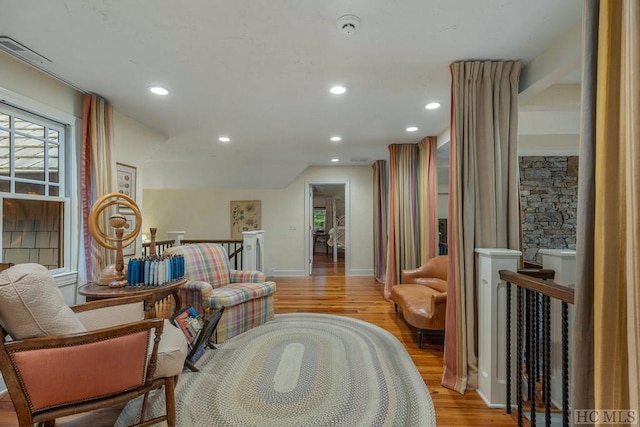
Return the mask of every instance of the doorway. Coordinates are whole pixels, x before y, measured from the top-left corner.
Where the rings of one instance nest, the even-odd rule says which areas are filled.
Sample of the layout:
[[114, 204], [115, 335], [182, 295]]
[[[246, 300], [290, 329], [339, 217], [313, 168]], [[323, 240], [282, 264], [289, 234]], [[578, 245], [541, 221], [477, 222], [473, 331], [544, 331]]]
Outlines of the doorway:
[[321, 182], [307, 182], [307, 196], [305, 204], [306, 229], [305, 246], [309, 261], [306, 267], [306, 275], [321, 276], [339, 275], [344, 277], [349, 270], [349, 252], [350, 246], [348, 237], [349, 224], [349, 199], [348, 182], [342, 181], [325, 181]]

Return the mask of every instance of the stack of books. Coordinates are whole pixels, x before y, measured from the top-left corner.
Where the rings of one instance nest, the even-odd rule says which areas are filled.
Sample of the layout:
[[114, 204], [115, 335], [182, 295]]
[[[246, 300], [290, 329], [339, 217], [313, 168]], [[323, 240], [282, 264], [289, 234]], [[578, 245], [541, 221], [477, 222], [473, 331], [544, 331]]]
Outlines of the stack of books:
[[128, 261], [127, 270], [127, 280], [128, 286], [136, 286], [159, 287], [183, 278], [185, 273], [184, 257], [180, 255], [176, 256], [159, 257], [155, 256], [151, 257], [133, 258]]

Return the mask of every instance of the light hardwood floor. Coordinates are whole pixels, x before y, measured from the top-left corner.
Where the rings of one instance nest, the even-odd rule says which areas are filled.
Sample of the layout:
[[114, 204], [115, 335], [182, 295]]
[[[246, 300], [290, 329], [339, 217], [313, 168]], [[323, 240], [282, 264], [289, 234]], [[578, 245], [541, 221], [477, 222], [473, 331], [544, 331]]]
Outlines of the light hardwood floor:
[[[330, 257], [316, 254], [314, 261], [313, 275], [309, 277], [280, 277], [276, 279], [277, 287], [275, 298], [276, 313], [307, 312], [316, 312], [347, 316], [371, 322], [389, 331], [401, 341], [412, 358], [427, 385], [435, 406], [438, 426], [516, 426], [514, 420], [501, 409], [489, 409], [475, 392], [468, 392], [462, 395], [442, 387], [440, 383], [443, 359], [443, 337], [436, 334], [427, 336], [423, 349], [418, 349], [416, 332], [404, 322], [401, 315], [395, 313], [393, 304], [383, 300], [383, 286], [370, 277], [345, 277], [343, 256], [334, 264]], [[112, 426], [121, 408], [112, 408], [94, 413], [65, 418], [57, 421], [56, 425], [80, 427], [93, 426]], [[10, 399], [6, 394], [0, 400], [0, 426], [16, 426], [17, 422]]]

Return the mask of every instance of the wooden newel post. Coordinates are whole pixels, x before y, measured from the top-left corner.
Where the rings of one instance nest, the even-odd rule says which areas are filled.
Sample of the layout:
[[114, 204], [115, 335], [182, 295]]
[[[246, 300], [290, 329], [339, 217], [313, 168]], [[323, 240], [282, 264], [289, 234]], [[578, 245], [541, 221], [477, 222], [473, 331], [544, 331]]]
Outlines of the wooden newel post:
[[116, 281], [123, 280], [125, 277], [123, 272], [124, 268], [123, 251], [122, 243], [123, 231], [122, 227], [115, 230], [117, 240], [116, 245], [116, 260], [115, 264], [116, 274]]
[[156, 238], [157, 228], [153, 227], [155, 228], [150, 228], [150, 241], [149, 252], [149, 256], [153, 256], [152, 257], [156, 255]]
[[126, 286], [127, 284], [126, 276], [124, 274], [123, 246], [123, 235], [124, 231], [122, 227], [115, 228], [116, 240], [116, 250], [115, 273], [115, 279], [109, 283], [109, 287], [113, 287], [113, 288]]

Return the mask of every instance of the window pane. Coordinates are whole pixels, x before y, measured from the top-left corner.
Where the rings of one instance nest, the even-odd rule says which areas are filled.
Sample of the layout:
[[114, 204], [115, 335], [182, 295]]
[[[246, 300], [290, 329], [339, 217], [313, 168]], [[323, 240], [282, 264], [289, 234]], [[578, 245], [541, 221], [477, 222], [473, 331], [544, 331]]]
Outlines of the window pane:
[[3, 199], [3, 262], [24, 263], [39, 263], [50, 269], [63, 268], [63, 202], [33, 200]]
[[59, 150], [59, 146], [56, 144], [49, 144], [48, 155], [48, 163], [49, 173], [48, 182], [59, 183], [59, 155], [58, 157]]
[[15, 184], [15, 193], [25, 194], [40, 195], [45, 195], [45, 186], [42, 184], [37, 184], [20, 182], [16, 181]]
[[51, 129], [48, 129], [48, 138], [50, 142], [59, 142], [59, 131]]
[[41, 181], [45, 181], [44, 168], [44, 142], [37, 139], [27, 138], [16, 138], [15, 145], [15, 156], [16, 178], [31, 179]]
[[32, 136], [44, 138], [45, 136], [45, 130], [44, 126], [27, 121], [17, 117], [14, 117], [14, 126], [15, 130], [24, 134], [30, 135]]
[[10, 192], [10, 181], [4, 180], [0, 180], [0, 191], [3, 192]]
[[10, 176], [11, 172], [10, 149], [10, 135], [8, 131], [0, 130], [0, 175], [5, 176]]
[[0, 127], [3, 127], [8, 129], [10, 126], [10, 116], [4, 113], [0, 112]]
[[323, 208], [321, 209], [314, 208], [313, 215], [313, 220], [314, 226], [313, 226], [315, 230], [320, 230], [325, 228], [326, 216], [326, 209]]
[[59, 187], [54, 185], [50, 185], [49, 188], [49, 195], [52, 196], [59, 196]]

